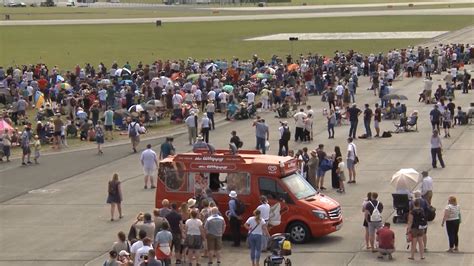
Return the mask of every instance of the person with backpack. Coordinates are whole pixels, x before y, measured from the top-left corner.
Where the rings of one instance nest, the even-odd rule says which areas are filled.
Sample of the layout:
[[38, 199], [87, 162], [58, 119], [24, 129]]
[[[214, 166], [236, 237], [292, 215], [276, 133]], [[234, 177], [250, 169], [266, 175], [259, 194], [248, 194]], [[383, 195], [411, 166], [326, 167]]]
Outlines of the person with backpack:
[[287, 156], [288, 154], [289, 149], [288, 147], [288, 143], [291, 138], [291, 132], [287, 121], [283, 121], [282, 123], [281, 121], [281, 125], [278, 130], [279, 130], [280, 135], [279, 142], [279, 148], [278, 155], [281, 156]]
[[365, 205], [365, 218], [367, 222], [368, 226], [369, 236], [369, 243], [373, 253], [377, 251], [374, 244], [375, 240], [375, 235], [376, 231], [382, 227], [382, 216], [381, 214], [383, 210], [383, 205], [378, 199], [378, 193], [372, 191], [370, 200]]
[[133, 152], [136, 153], [137, 151], [137, 149], [136, 149], [140, 141], [140, 132], [141, 130], [140, 125], [137, 119], [135, 118], [134, 118], [128, 127], [128, 134], [131, 141], [132, 147]]
[[242, 216], [245, 211], [245, 204], [236, 197], [238, 196], [236, 191], [231, 191], [229, 194], [230, 199], [228, 204], [229, 206], [228, 217], [231, 230], [231, 234], [233, 242], [233, 247], [239, 247], [240, 245], [241, 236], [240, 232]]
[[411, 234], [411, 256], [407, 259], [414, 260], [414, 255], [416, 251], [416, 245], [418, 242], [418, 249], [420, 253], [420, 257], [422, 260], [425, 259], [424, 254], [424, 250], [425, 252], [424, 246], [423, 237], [426, 232], [427, 226], [427, 221], [425, 217], [425, 213], [421, 206], [421, 200], [414, 200], [413, 208], [409, 214], [408, 218], [407, 229], [406, 231], [407, 235]]
[[117, 173], [114, 173], [113, 177], [111, 178], [113, 179], [108, 182], [108, 192], [107, 203], [111, 204], [111, 212], [110, 210], [111, 216], [111, 221], [114, 221], [114, 216], [115, 208], [116, 206], [119, 213], [119, 219], [123, 218], [121, 206], [121, 201], [123, 200], [120, 182]]
[[230, 143], [236, 144], [235, 145], [235, 147], [238, 149], [242, 148], [243, 144], [243, 143], [237, 134], [235, 130], [234, 129], [231, 133], [232, 138], [231, 136]]
[[[415, 201], [420, 201], [420, 207], [423, 211], [425, 216], [426, 221], [431, 221], [435, 218], [432, 216], [436, 214], [435, 213], [431, 213], [433, 207], [423, 198], [422, 197], [421, 191], [417, 190], [418, 191], [414, 191], [413, 195], [414, 199], [409, 202], [409, 210], [413, 210]], [[427, 232], [425, 229], [425, 233], [423, 236], [423, 241], [425, 252], [427, 251]], [[430, 215], [431, 217], [433, 219], [430, 219]], [[435, 208], [434, 211], [436, 210]]]

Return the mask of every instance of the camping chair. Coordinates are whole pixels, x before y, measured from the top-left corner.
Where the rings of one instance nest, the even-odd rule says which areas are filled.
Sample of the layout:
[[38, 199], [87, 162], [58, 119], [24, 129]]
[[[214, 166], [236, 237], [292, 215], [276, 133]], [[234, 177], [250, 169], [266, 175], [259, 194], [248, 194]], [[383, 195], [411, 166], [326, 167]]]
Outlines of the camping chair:
[[395, 133], [406, 132], [407, 130], [407, 118], [403, 116], [400, 118], [400, 122], [397, 124], [398, 123], [394, 123], [394, 125], [396, 128]]
[[392, 193], [393, 203], [393, 207], [396, 211], [393, 218], [393, 223], [398, 223], [396, 222], [405, 223], [408, 221], [409, 205], [409, 198], [408, 194], [398, 194], [394, 193], [393, 195]]

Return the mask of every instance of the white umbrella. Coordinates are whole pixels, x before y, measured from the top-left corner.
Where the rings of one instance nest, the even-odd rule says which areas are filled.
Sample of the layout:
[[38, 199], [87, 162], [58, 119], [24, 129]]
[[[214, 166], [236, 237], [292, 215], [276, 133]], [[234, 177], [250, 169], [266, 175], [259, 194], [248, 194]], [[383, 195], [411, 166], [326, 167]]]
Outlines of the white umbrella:
[[108, 79], [101, 79], [99, 82], [99, 84], [108, 85], [112, 84], [110, 83], [112, 82]]
[[161, 78], [159, 77], [155, 77], [151, 80], [150, 85], [150, 87], [154, 89], [159, 86], [163, 87], [163, 86], [161, 82]]
[[118, 76], [131, 75], [131, 71], [126, 68], [119, 68], [121, 69], [117, 69], [115, 72], [115, 76]]
[[146, 106], [159, 107], [164, 107], [164, 104], [159, 100], [151, 100], [147, 102], [146, 105]]
[[144, 108], [140, 105], [132, 105], [128, 110], [128, 112], [133, 113], [139, 113], [144, 111]]
[[392, 176], [390, 184], [395, 187], [397, 189], [406, 189], [410, 190], [414, 188], [418, 183], [419, 182], [420, 174], [415, 170], [411, 168], [406, 168], [408, 169], [401, 169]]
[[206, 65], [206, 70], [210, 72], [214, 72], [218, 69], [218, 65], [214, 63], [209, 63], [211, 64]]

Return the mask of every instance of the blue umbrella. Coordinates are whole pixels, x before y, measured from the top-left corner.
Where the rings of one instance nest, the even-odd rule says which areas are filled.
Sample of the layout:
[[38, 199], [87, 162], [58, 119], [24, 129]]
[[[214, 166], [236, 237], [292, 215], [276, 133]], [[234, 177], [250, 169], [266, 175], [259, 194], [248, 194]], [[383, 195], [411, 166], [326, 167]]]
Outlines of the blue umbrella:
[[133, 81], [131, 80], [122, 80], [118, 83], [123, 86], [125, 85], [129, 86], [133, 84]]

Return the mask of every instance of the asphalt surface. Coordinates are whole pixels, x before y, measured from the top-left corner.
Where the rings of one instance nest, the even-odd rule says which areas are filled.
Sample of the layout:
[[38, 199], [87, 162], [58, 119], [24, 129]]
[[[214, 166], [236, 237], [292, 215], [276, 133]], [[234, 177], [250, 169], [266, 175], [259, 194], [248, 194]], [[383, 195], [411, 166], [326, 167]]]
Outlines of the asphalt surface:
[[474, 8], [470, 7], [467, 8], [433, 9], [399, 10], [357, 11], [342, 11], [310, 13], [295, 13], [273, 14], [243, 15], [215, 16], [182, 17], [144, 18], [129, 18], [107, 19], [75, 19], [53, 20], [16, 20], [0, 21], [0, 26], [19, 26], [34, 25], [38, 26], [43, 25], [83, 25], [106, 24], [131, 24], [154, 23], [159, 19], [164, 23], [200, 22], [227, 21], [256, 20], [269, 20], [292, 19], [317, 18], [337, 17], [384, 16], [417, 15], [470, 15], [474, 14]]
[[[0, 206], [0, 265], [102, 265], [106, 254], [119, 230], [127, 231], [138, 211], [150, 211], [154, 204], [154, 191], [143, 189], [142, 171], [138, 161], [139, 155], [130, 153], [129, 144], [106, 148], [104, 156], [98, 156], [94, 149], [43, 156], [40, 166], [19, 167], [19, 161], [0, 165], [0, 182], [2, 199]], [[427, 116], [432, 106], [416, 102], [422, 86], [422, 78], [404, 78], [394, 83], [394, 93], [406, 95], [408, 111], [420, 110], [419, 132], [395, 134], [389, 139], [356, 140], [361, 161], [357, 168], [357, 185], [347, 185], [347, 194], [341, 195], [330, 189], [326, 194], [338, 200], [343, 208], [344, 226], [339, 232], [294, 247], [292, 257], [293, 265], [376, 265], [380, 263], [373, 254], [366, 252], [363, 246], [361, 203], [367, 191], [377, 191], [386, 207], [382, 217], [387, 220], [392, 220], [391, 193], [395, 191], [389, 184], [390, 176], [400, 168], [412, 167], [420, 171], [429, 170], [434, 179], [434, 190], [433, 205], [438, 209], [437, 218], [430, 224], [427, 259], [423, 262], [408, 262], [404, 234], [404, 224], [393, 225], [397, 237], [395, 259], [390, 265], [426, 264], [433, 265], [473, 265], [474, 247], [472, 221], [474, 155], [474, 125], [457, 127], [451, 131], [452, 138], [443, 139], [446, 169], [431, 169], [429, 150], [430, 127]], [[444, 229], [440, 226], [441, 212], [449, 195], [456, 195], [461, 206], [463, 219], [460, 231], [460, 254], [446, 254], [447, 242]], [[327, 107], [317, 95], [308, 100], [316, 114], [315, 129], [315, 142], [304, 144], [291, 143], [290, 148], [295, 149], [307, 146], [312, 149], [320, 143], [324, 143], [328, 152], [337, 144], [345, 151], [348, 126], [336, 127], [336, 139], [328, 139], [322, 109]], [[254, 144], [254, 132], [250, 120], [221, 123], [217, 130], [211, 132], [211, 142], [218, 147], [225, 147], [230, 137], [229, 132], [236, 129], [243, 140], [245, 148], [252, 148]], [[114, 222], [109, 222], [109, 207], [105, 204], [107, 183], [115, 171], [123, 182], [125, 219]], [[245, 248], [233, 249], [225, 242], [223, 265], [249, 265], [248, 252]], [[365, 89], [369, 86], [367, 78], [361, 78], [356, 100], [359, 106], [369, 102], [372, 106], [379, 99]], [[273, 118], [273, 112], [261, 113], [270, 126], [270, 154], [276, 154], [278, 119]], [[473, 35], [468, 31], [460, 35], [456, 33], [444, 36], [444, 40], [452, 42], [472, 42]], [[176, 130], [175, 143], [179, 152], [190, 150], [187, 139]], [[472, 93], [464, 95], [457, 91], [455, 103], [466, 108], [473, 100]], [[394, 130], [393, 121], [382, 121], [381, 130]], [[434, 75], [435, 85], [441, 84], [441, 75]], [[161, 140], [143, 141], [141, 147], [146, 143], [158, 144]], [[363, 134], [363, 127], [359, 124], [358, 134]], [[326, 176], [326, 187], [329, 187], [330, 177]], [[2, 197], [11, 191], [10, 196]]]

